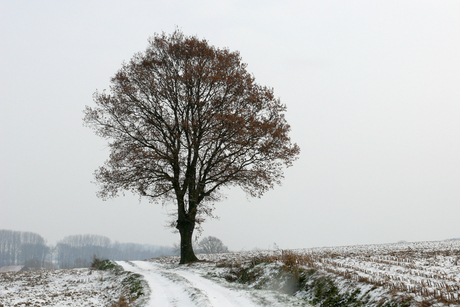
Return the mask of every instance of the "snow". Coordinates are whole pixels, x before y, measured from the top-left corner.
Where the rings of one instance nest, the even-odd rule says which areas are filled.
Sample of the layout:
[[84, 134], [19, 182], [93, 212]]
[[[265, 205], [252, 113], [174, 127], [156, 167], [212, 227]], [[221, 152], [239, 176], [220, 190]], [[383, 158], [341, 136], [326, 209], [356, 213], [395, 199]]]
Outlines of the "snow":
[[206, 263], [198, 263], [187, 266], [181, 266], [174, 264], [168, 264], [152, 261], [137, 261], [129, 262], [119, 261], [120, 262], [116, 262], [126, 270], [142, 275], [148, 283], [151, 290], [149, 300], [147, 307], [154, 306], [197, 306], [201, 307], [216, 306], [224, 307], [239, 306], [257, 307], [258, 306], [286, 306], [286, 302], [290, 302], [289, 306], [307, 306], [307, 304], [298, 299], [284, 295], [271, 291], [267, 291], [250, 289], [241, 285], [236, 285], [217, 278], [211, 278], [208, 274], [211, 268], [216, 266], [214, 264]]
[[6, 266], [0, 267], [0, 273], [13, 272], [17, 272], [21, 271], [26, 267], [22, 265], [13, 265], [11, 266]]
[[446, 301], [456, 305], [459, 301], [460, 295], [460, 241], [447, 240], [440, 241], [354, 246], [298, 250], [298, 252], [310, 255], [315, 261], [314, 266], [339, 280], [343, 278], [356, 282], [359, 287], [364, 288], [367, 284], [379, 287], [378, 292], [399, 292], [402, 297], [409, 296], [420, 302], [424, 301], [439, 302]]
[[94, 271], [87, 269], [67, 269], [63, 270], [49, 270], [0, 273], [0, 305], [7, 306], [71, 306], [78, 307], [82, 306], [103, 307], [118, 299], [120, 295], [120, 290], [119, 281], [111, 272]]
[[[409, 243], [301, 249], [289, 251], [278, 250], [205, 255], [198, 255], [204, 261], [187, 265], [178, 265], [179, 260], [176, 256], [152, 259], [148, 261], [116, 262], [126, 271], [98, 271], [86, 269], [49, 270], [0, 273], [0, 307], [21, 306], [79, 306], [106, 307], [117, 301], [126, 290], [122, 281], [132, 272], [140, 275], [148, 286], [144, 291], [145, 295], [132, 306], [197, 306], [201, 307], [220, 306], [309, 306], [302, 298], [310, 297], [308, 293], [300, 291], [294, 296], [274, 291], [281, 289], [285, 286], [286, 279], [278, 279], [277, 274], [285, 263], [282, 257], [294, 254], [298, 255], [296, 265], [304, 269], [314, 268], [318, 273], [330, 277], [342, 291], [359, 288], [364, 293], [368, 291], [375, 302], [383, 298], [410, 297], [419, 302], [426, 302], [433, 306], [460, 306], [460, 241], [440, 241]], [[256, 258], [271, 259], [270, 264], [262, 263], [258, 266], [263, 270], [257, 280], [247, 284], [227, 281], [233, 268], [250, 267]]]
[[[302, 269], [307, 270], [313, 268], [320, 274], [328, 277], [334, 281], [342, 293], [359, 289], [363, 293], [368, 293], [375, 303], [382, 299], [390, 300], [413, 299], [415, 304], [420, 303], [433, 306], [460, 306], [460, 240], [439, 241], [348, 246], [336, 247], [325, 247], [293, 250], [287, 251], [298, 255], [297, 265]], [[271, 257], [279, 267], [283, 265], [283, 250], [273, 250], [271, 251], [259, 251], [206, 255], [200, 255], [199, 258], [214, 263], [224, 263], [247, 267], [254, 259]], [[250, 286], [258, 286], [269, 275], [274, 266], [264, 265], [264, 274]], [[156, 260], [165, 263], [171, 263], [178, 262], [177, 258], [169, 257]], [[218, 272], [215, 268], [208, 268], [208, 272]], [[299, 292], [296, 297], [305, 297], [304, 293]], [[222, 278], [227, 274], [223, 271], [219, 274]]]
[[122, 266], [124, 270], [133, 272], [142, 275], [147, 282], [150, 288], [148, 306], [188, 306], [189, 299], [184, 286], [175, 283], [161, 274], [162, 273], [153, 266], [148, 266], [146, 262], [139, 262], [139, 261], [128, 263], [130, 262], [119, 261], [118, 264]]

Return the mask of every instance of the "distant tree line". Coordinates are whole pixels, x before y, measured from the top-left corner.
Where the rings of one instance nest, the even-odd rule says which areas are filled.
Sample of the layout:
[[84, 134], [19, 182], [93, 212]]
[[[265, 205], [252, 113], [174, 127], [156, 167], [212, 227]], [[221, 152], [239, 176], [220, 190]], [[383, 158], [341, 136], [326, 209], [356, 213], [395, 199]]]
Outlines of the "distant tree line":
[[92, 257], [96, 256], [100, 258], [109, 259], [110, 251], [110, 239], [106, 237], [95, 235], [71, 235], [73, 236], [68, 236], [58, 242], [56, 246], [57, 252], [57, 263], [60, 268], [90, 267]]
[[51, 249], [47, 246], [44, 238], [38, 234], [30, 232], [25, 232], [6, 230], [0, 230], [0, 267], [6, 265], [26, 265], [33, 268], [44, 266], [45, 259]]
[[89, 234], [85, 235], [76, 235], [68, 236], [61, 240], [54, 246], [47, 246], [45, 239], [36, 233], [5, 230], [0, 230], [0, 266], [11, 265], [25, 265], [30, 268], [74, 268], [89, 267], [92, 261], [95, 256], [101, 259], [122, 260], [139, 260], [174, 254], [173, 248], [161, 246], [136, 244], [132, 243], [112, 243], [109, 238], [102, 236]]
[[92, 261], [94, 256], [101, 259], [120, 260], [139, 260], [174, 254], [173, 249], [168, 247], [163, 247], [152, 245], [146, 245], [130, 243], [111, 243], [110, 239], [104, 236], [92, 235], [75, 235], [71, 236], [67, 236], [56, 245], [57, 253], [57, 263], [60, 268], [66, 268], [89, 267]]

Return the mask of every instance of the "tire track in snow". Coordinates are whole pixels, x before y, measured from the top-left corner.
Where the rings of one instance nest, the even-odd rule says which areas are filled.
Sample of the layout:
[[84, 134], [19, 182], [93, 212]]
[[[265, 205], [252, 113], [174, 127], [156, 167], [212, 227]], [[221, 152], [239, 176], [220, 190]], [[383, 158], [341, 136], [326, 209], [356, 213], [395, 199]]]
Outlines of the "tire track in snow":
[[193, 272], [184, 270], [176, 270], [174, 273], [188, 280], [194, 287], [199, 289], [206, 294], [211, 306], [231, 307], [234, 306], [258, 306], [254, 302], [247, 298], [242, 296], [242, 294], [234, 290], [225, 287], [220, 285], [213, 281], [204, 277], [200, 276]]
[[224, 307], [241, 306], [258, 306], [251, 300], [242, 293], [225, 287], [209, 279], [203, 277], [194, 272], [181, 269], [164, 269], [158, 264], [146, 261], [134, 261], [129, 263], [125, 262], [117, 262], [126, 270], [143, 275], [151, 288], [150, 299], [148, 306], [194, 306], [205, 307], [220, 306]]
[[153, 269], [145, 269], [140, 267], [133, 262], [117, 261], [118, 264], [122, 266], [125, 271], [128, 271], [142, 275], [150, 288], [149, 300], [147, 306], [165, 306], [163, 307], [195, 306], [190, 304], [190, 298], [186, 292], [186, 289], [181, 285], [173, 283], [172, 281], [165, 277], [164, 277]]

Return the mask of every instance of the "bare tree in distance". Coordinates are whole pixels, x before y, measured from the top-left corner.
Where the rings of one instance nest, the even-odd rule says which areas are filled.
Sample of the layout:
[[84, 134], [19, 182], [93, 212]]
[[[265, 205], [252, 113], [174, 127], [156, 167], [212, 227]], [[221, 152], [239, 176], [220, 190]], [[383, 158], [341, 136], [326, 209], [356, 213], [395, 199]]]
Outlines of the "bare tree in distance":
[[50, 252], [50, 248], [46, 244], [45, 239], [39, 234], [31, 232], [27, 232], [7, 230], [0, 229], [0, 267], [6, 265], [13, 265], [24, 264], [31, 268], [39, 268], [44, 266], [45, 259]]
[[274, 94], [273, 89], [256, 83], [254, 77], [247, 71], [239, 53], [210, 46], [206, 40], [184, 35], [179, 29], [171, 34], [157, 34], [151, 39], [145, 52], [138, 53], [116, 73], [111, 80], [110, 93], [96, 92], [93, 97], [96, 107], [86, 106], [84, 122], [100, 136], [108, 140], [111, 153], [104, 165], [95, 172], [96, 179], [100, 186], [99, 196], [105, 199], [115, 197], [127, 190], [153, 202], [169, 203], [174, 202], [177, 207], [177, 219], [171, 224], [180, 232], [180, 264], [197, 261], [192, 245], [192, 237], [195, 227], [203, 221], [205, 216], [212, 216], [213, 204], [221, 198], [222, 189], [233, 186], [240, 186], [249, 196], [258, 197], [281, 182], [284, 167], [289, 167], [298, 156], [300, 149], [289, 137], [290, 127], [283, 116], [286, 108]]
[[229, 252], [228, 247], [223, 245], [223, 242], [219, 239], [215, 237], [211, 236], [209, 236], [204, 238], [198, 243], [198, 247], [200, 251], [200, 252], [208, 254], [222, 253], [226, 253]]

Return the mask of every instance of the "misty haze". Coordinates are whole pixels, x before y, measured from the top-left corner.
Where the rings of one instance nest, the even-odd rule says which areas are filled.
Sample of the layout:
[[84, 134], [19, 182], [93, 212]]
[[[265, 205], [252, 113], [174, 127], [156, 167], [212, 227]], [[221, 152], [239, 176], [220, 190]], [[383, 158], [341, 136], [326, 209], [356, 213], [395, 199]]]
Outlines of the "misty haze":
[[460, 102], [460, 22], [460, 3], [449, 1], [405, 2], [217, 1], [132, 1], [62, 2], [45, 0], [38, 2], [1, 1], [0, 6], [0, 116], [0, 307], [28, 305], [42, 306], [324, 306], [388, 306], [458, 306], [460, 302]]

